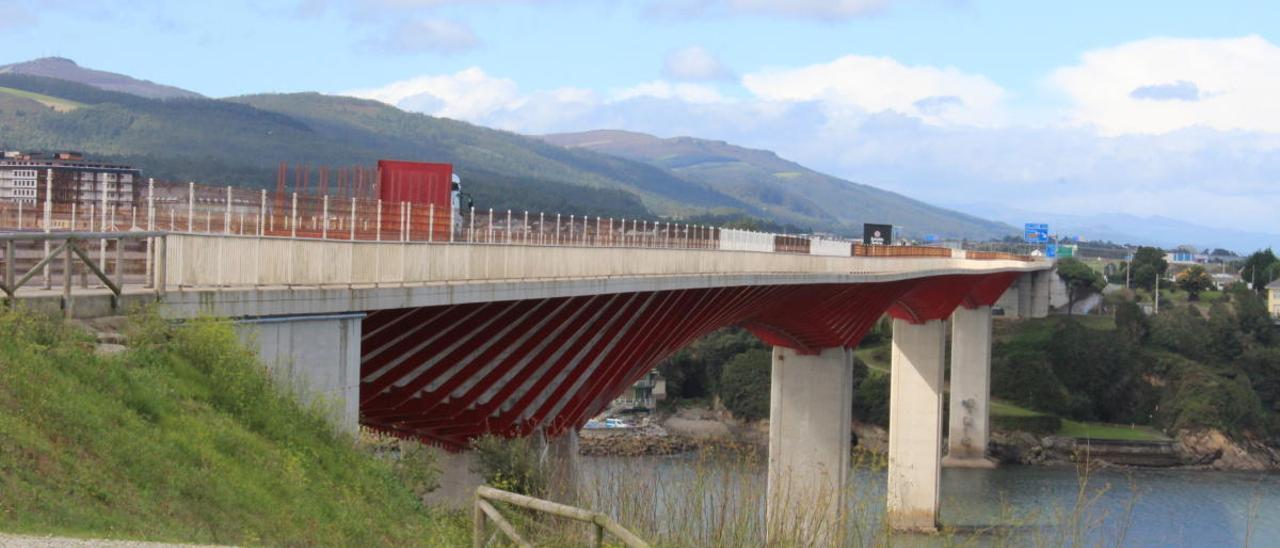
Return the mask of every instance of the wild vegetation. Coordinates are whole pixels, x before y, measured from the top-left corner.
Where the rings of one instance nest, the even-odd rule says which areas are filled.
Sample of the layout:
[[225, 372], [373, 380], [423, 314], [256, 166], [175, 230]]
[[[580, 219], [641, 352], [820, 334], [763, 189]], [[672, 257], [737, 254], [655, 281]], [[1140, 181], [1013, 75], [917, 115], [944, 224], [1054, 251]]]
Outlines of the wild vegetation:
[[91, 335], [61, 322], [17, 312], [0, 313], [0, 421], [0, 529], [9, 532], [226, 544], [314, 545], [463, 545], [468, 539], [465, 517], [427, 509], [416, 496], [434, 486], [427, 450], [386, 440], [358, 444], [351, 435], [333, 430], [324, 405], [304, 406], [275, 384], [227, 324], [203, 320], [175, 326], [145, 315], [130, 328], [128, 350], [115, 355], [98, 355]]
[[1095, 316], [1078, 319], [1056, 317], [1019, 323], [1003, 334], [993, 350], [993, 395], [1035, 410], [1074, 420], [1147, 425], [1172, 433], [1182, 429], [1211, 428], [1234, 434], [1247, 434], [1265, 438], [1280, 433], [1280, 401], [1275, 390], [1280, 381], [1280, 355], [1274, 327], [1262, 299], [1241, 284], [1211, 305], [1163, 303], [1159, 314], [1149, 316], [1131, 298], [1111, 298], [1114, 319]]

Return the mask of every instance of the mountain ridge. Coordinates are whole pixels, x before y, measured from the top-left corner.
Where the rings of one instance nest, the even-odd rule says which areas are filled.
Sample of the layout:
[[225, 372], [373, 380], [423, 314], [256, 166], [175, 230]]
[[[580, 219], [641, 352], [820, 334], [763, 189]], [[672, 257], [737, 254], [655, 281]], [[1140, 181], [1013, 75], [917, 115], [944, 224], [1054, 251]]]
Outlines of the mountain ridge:
[[201, 94], [180, 88], [131, 77], [126, 75], [81, 67], [73, 60], [60, 57], [45, 57], [28, 61], [0, 66], [0, 74], [9, 73], [52, 78], [84, 84], [107, 91], [126, 93], [152, 99], [166, 99], [183, 98], [187, 99], [204, 98]]
[[644, 162], [667, 169], [686, 180], [702, 183], [763, 210], [783, 206], [799, 215], [780, 214], [781, 220], [794, 223], [833, 223], [857, 234], [863, 223], [887, 223], [902, 226], [908, 235], [934, 234], [943, 237], [999, 237], [1017, 232], [1011, 226], [929, 204], [900, 194], [825, 174], [784, 158], [769, 150], [754, 149], [721, 141], [684, 136], [665, 138], [624, 130], [594, 130], [584, 132], [541, 135], [542, 139], [565, 147], [586, 149]]
[[[851, 236], [861, 234], [860, 222], [889, 222], [904, 226], [907, 235], [933, 234], [982, 239], [1014, 233], [1011, 227], [940, 208], [880, 189], [831, 177], [778, 157], [775, 153], [693, 138], [666, 140], [634, 133], [598, 132], [595, 137], [642, 139], [644, 147], [630, 156], [602, 146], [562, 146], [552, 137], [529, 136], [403, 110], [372, 100], [315, 93], [259, 94], [220, 99], [181, 97], [158, 100], [61, 79], [8, 71], [0, 74], [0, 148], [24, 150], [68, 149], [135, 163], [156, 177], [267, 188], [274, 184], [276, 166], [281, 162], [316, 165], [367, 165], [384, 158], [453, 162], [482, 208], [636, 217], [648, 215], [673, 219], [744, 215], [782, 224]], [[77, 103], [75, 108], [58, 111], [29, 97], [4, 92], [3, 87]], [[659, 145], [679, 147], [681, 153], [655, 156], [650, 150]]]

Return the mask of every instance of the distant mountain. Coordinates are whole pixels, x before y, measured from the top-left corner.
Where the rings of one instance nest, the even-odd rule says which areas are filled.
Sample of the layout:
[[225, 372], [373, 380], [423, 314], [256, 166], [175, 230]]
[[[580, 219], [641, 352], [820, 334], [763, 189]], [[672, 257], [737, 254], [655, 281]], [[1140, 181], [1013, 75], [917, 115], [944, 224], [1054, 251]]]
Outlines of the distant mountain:
[[1010, 208], [1003, 204], [977, 203], [954, 206], [958, 209], [977, 215], [986, 216], [1019, 226], [1026, 222], [1041, 222], [1050, 224], [1050, 232], [1066, 236], [1078, 236], [1086, 240], [1109, 241], [1122, 244], [1151, 245], [1169, 249], [1182, 245], [1191, 245], [1200, 249], [1222, 248], [1245, 254], [1268, 247], [1280, 248], [1280, 234], [1209, 227], [1163, 216], [1142, 217], [1119, 213], [1081, 215], [1077, 214], [1035, 212]]
[[[541, 139], [400, 110], [380, 102], [312, 93], [252, 95], [219, 100], [186, 96], [160, 100], [63, 79], [9, 70], [0, 73], [0, 149], [35, 150], [72, 149], [100, 158], [135, 164], [155, 178], [273, 188], [278, 163], [334, 166], [369, 165], [381, 158], [448, 162], [454, 164], [480, 209], [545, 211], [551, 213], [680, 218], [742, 215], [849, 235], [860, 234], [860, 222], [890, 222], [904, 226], [909, 234], [932, 234], [983, 239], [1015, 232], [1011, 227], [938, 208], [889, 192], [823, 175], [766, 152], [695, 139], [662, 139], [636, 134], [598, 132], [584, 142], [563, 135]], [[65, 61], [41, 63], [75, 67], [55, 74], [98, 74]], [[630, 153], [601, 142], [630, 139]]]
[[902, 226], [907, 234], [982, 239], [1005, 236], [1017, 231], [1010, 226], [927, 204], [896, 193], [826, 175], [780, 157], [770, 151], [745, 148], [724, 142], [687, 137], [665, 138], [625, 131], [602, 130], [579, 133], [546, 135], [541, 137], [548, 142], [574, 149], [585, 149], [643, 162], [662, 168], [687, 181], [698, 183], [738, 199], [780, 221], [858, 235], [863, 223], [889, 223]]
[[103, 90], [125, 93], [153, 99], [194, 98], [202, 98], [200, 94], [179, 88], [137, 79], [120, 74], [83, 68], [70, 59], [58, 57], [47, 57], [24, 62], [0, 66], [0, 74], [11, 73], [52, 78], [84, 84]]

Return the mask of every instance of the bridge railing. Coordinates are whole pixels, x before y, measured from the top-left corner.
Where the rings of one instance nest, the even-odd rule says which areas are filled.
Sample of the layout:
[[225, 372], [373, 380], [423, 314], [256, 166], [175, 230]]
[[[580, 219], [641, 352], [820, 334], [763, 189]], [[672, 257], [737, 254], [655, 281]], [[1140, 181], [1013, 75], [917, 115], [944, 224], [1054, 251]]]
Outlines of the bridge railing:
[[[77, 231], [112, 232], [146, 230], [178, 233], [284, 237], [341, 241], [371, 241], [562, 246], [732, 250], [838, 256], [893, 257], [956, 257], [949, 248], [924, 246], [869, 246], [839, 238], [780, 234], [660, 220], [473, 208], [458, 212], [411, 202], [387, 202], [356, 196], [356, 191], [346, 186], [347, 195], [284, 194], [258, 189], [210, 186], [150, 180], [116, 192], [108, 184], [90, 194], [91, 200], [66, 200], [44, 188], [40, 199], [24, 202], [0, 201], [0, 230]], [[1007, 255], [976, 253], [967, 258], [985, 260], [1008, 259]]]
[[522, 547], [532, 546], [497, 509], [491, 502], [500, 502], [529, 510], [591, 524], [593, 534], [589, 545], [595, 548], [603, 546], [606, 532], [614, 536], [624, 545], [630, 548], [648, 548], [649, 544], [633, 533], [619, 525], [616, 521], [604, 514], [506, 491], [486, 486], [479, 486], [476, 491], [475, 506], [473, 512], [473, 547], [480, 548], [487, 545], [486, 521], [491, 521], [512, 543]]
[[105, 290], [111, 294], [111, 308], [119, 308], [126, 286], [138, 286], [162, 293], [167, 285], [166, 252], [167, 234], [160, 232], [68, 232], [30, 232], [0, 233], [0, 290], [9, 306], [15, 302], [24, 286], [52, 290], [56, 287], [61, 289], [61, 306], [67, 316], [72, 316], [74, 309], [73, 290]]

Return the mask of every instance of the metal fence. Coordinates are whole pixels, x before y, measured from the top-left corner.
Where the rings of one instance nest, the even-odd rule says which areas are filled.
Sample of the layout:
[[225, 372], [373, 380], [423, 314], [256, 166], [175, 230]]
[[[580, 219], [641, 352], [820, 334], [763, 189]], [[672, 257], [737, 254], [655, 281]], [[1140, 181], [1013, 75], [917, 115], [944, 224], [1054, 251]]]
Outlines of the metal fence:
[[[48, 190], [39, 202], [0, 202], [0, 230], [117, 232], [135, 230], [341, 240], [446, 243], [710, 249], [875, 257], [952, 257], [948, 248], [923, 246], [868, 246], [838, 238], [777, 234], [661, 220], [473, 208], [456, 213], [432, 205], [376, 200], [361, 197], [272, 192], [266, 190], [157, 181], [152, 179], [127, 196], [116, 196], [105, 190], [97, 203], [66, 203], [51, 200]], [[987, 258], [984, 253], [970, 258]]]

